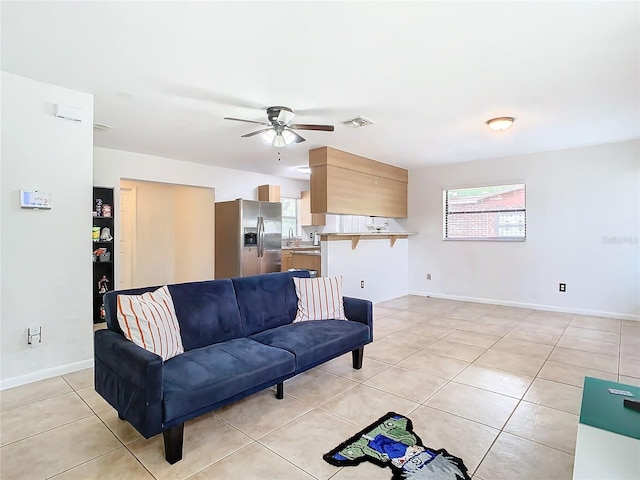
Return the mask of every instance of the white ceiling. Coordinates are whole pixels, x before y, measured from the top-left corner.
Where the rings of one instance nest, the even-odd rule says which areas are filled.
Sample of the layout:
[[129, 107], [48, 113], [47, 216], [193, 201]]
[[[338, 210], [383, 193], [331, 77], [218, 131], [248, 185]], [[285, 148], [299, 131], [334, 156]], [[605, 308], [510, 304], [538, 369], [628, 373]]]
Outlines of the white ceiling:
[[[93, 135], [96, 146], [297, 178], [293, 167], [306, 164], [308, 149], [326, 145], [406, 168], [599, 144], [640, 138], [640, 2], [270, 2], [1, 2], [2, 70], [95, 95], [95, 122], [111, 125], [114, 129]], [[335, 124], [335, 132], [299, 131], [308, 141], [278, 150], [256, 138], [239, 137], [261, 127], [222, 119], [227, 116], [266, 122], [265, 107], [284, 104], [298, 113], [293, 123]], [[511, 130], [494, 133], [483, 124], [488, 118], [507, 115], [518, 117]], [[359, 114], [377, 123], [355, 130], [340, 123]]]

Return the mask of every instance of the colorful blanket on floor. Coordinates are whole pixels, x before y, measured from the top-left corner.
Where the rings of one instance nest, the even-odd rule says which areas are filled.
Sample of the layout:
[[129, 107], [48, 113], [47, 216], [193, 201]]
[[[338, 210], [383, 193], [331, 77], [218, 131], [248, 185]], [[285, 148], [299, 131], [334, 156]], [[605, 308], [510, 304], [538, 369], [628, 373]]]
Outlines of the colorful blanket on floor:
[[393, 412], [390, 412], [359, 432], [323, 456], [324, 461], [336, 466], [355, 466], [367, 460], [381, 467], [390, 467], [393, 472], [392, 480], [470, 480], [466, 467], [461, 459], [453, 456], [443, 449], [435, 450], [424, 446], [420, 438], [414, 433], [411, 419]]

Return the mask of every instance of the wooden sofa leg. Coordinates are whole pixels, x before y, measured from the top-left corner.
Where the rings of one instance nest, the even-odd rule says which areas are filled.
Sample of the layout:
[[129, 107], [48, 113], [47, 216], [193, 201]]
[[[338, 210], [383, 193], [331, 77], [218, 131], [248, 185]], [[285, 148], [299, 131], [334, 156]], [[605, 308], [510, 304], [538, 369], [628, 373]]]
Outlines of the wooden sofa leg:
[[362, 369], [363, 359], [364, 347], [361, 347], [357, 349], [352, 351], [352, 360], [353, 368], [356, 369]]
[[165, 448], [165, 456], [167, 463], [174, 464], [182, 459], [183, 444], [184, 422], [167, 430], [163, 431], [164, 444]]
[[283, 399], [284, 397], [284, 382], [281, 382], [276, 385], [276, 398], [279, 399]]

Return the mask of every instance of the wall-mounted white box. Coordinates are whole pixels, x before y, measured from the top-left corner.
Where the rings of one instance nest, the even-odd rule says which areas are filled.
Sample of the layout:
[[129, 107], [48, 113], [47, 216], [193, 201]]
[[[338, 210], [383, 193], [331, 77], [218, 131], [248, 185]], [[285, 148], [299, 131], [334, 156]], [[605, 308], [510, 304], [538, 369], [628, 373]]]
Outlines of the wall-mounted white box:
[[56, 117], [78, 122], [82, 122], [83, 116], [83, 112], [81, 108], [74, 107], [58, 104], [56, 107]]

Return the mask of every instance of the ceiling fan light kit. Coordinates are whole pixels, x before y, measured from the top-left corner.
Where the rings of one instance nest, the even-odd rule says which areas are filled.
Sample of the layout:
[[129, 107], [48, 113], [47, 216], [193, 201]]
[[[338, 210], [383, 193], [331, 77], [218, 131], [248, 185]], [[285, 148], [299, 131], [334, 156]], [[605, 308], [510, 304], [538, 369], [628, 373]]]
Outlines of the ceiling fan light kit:
[[272, 144], [276, 136], [276, 132], [272, 129], [268, 129], [268, 130], [263, 133], [262, 133], [261, 137], [265, 143]]
[[500, 131], [505, 130], [511, 127], [515, 121], [515, 117], [498, 117], [489, 120], [485, 122], [489, 127], [491, 129], [495, 131]]
[[272, 146], [279, 148], [285, 147], [287, 144], [282, 134], [278, 133], [279, 134], [276, 134], [272, 142]]
[[281, 148], [294, 143], [300, 143], [306, 140], [294, 131], [295, 130], [334, 131], [334, 125], [300, 124], [290, 124], [295, 114], [290, 108], [281, 106], [266, 108], [269, 123], [229, 117], [225, 117], [226, 120], [238, 121], [248, 123], [252, 123], [268, 127], [241, 136], [248, 137], [261, 134], [262, 140], [277, 148]]

